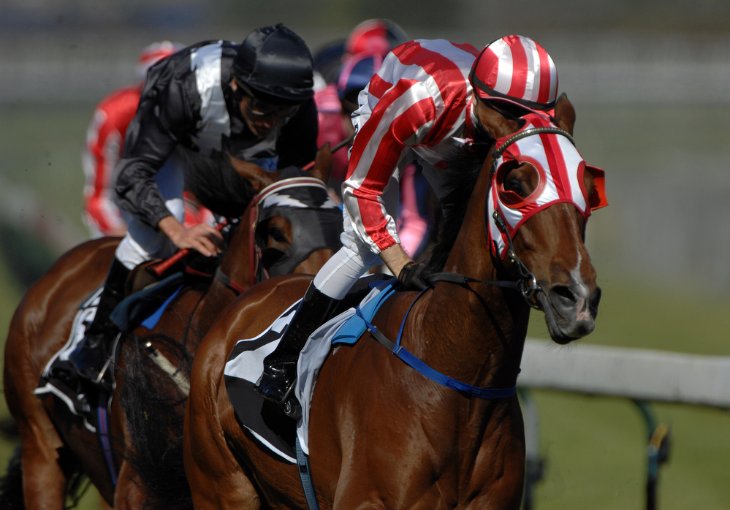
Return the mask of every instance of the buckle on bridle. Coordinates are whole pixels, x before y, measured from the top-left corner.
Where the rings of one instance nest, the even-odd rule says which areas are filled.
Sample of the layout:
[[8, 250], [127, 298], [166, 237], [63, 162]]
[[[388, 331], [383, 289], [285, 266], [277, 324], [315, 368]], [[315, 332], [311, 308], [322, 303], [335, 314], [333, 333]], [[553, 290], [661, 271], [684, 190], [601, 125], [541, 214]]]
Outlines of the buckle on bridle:
[[523, 297], [532, 307], [536, 308], [536, 305], [532, 303], [532, 298], [541, 288], [535, 276], [517, 256], [513, 249], [510, 247], [507, 254], [509, 261], [516, 265], [519, 274], [518, 285], [519, 290]]

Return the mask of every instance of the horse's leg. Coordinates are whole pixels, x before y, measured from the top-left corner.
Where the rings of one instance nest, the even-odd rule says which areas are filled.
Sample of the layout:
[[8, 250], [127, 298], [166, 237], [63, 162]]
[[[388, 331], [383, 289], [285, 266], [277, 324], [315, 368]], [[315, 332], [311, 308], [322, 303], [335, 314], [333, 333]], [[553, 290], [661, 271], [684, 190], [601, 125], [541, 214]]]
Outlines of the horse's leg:
[[225, 437], [223, 422], [227, 413], [231, 419], [234, 411], [229, 407], [221, 415], [215, 397], [215, 383], [205, 382], [198, 387], [192, 386], [186, 409], [184, 444], [184, 457], [185, 469], [192, 495], [194, 508], [198, 510], [217, 509], [223, 510], [228, 509], [257, 510], [261, 508], [261, 503], [257, 492], [251, 481], [245, 474], [228, 447]]
[[[5, 394], [8, 406], [17, 423], [20, 436], [23, 492], [26, 508], [30, 510], [37, 509], [63, 509], [67, 480], [59, 462], [59, 450], [63, 445], [40, 400], [33, 393], [37, 379], [32, 375], [39, 372], [27, 367], [27, 348], [7, 348], [5, 359]], [[16, 346], [21, 344], [11, 329], [6, 345]]]
[[141, 485], [136, 478], [136, 473], [127, 462], [122, 462], [119, 470], [116, 488], [114, 494], [114, 510], [133, 510], [143, 508], [145, 501], [145, 496], [140, 490]]
[[22, 477], [25, 508], [29, 510], [41, 509], [45, 510], [64, 509], [66, 483], [66, 477], [58, 462], [56, 450], [49, 448], [45, 441], [35, 438], [35, 430], [23, 430], [21, 434], [21, 460], [24, 476]]

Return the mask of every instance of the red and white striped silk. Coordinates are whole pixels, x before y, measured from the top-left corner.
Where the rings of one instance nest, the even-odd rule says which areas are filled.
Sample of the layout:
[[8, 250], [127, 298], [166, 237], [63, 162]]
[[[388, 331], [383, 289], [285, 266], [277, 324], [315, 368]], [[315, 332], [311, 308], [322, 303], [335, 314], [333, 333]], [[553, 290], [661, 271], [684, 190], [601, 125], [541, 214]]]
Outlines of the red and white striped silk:
[[472, 45], [458, 45], [445, 40], [416, 40], [401, 45], [388, 55], [360, 98], [360, 107], [352, 118], [357, 132], [350, 155], [347, 177], [343, 185], [343, 201], [356, 232], [375, 254], [398, 242], [395, 220], [387, 213], [382, 199], [383, 191], [399, 165], [410, 152], [418, 158], [427, 174], [448, 166], [448, 159], [463, 148], [474, 128], [473, 108], [468, 77], [473, 61], [478, 52]]

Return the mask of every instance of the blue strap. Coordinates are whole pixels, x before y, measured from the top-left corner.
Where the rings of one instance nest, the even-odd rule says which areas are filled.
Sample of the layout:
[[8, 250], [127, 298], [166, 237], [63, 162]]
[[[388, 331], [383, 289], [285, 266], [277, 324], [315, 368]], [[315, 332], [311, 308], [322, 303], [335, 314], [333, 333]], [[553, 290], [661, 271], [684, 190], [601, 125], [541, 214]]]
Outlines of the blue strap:
[[516, 387], [502, 388], [487, 388], [474, 386], [457, 380], [434, 369], [402, 347], [401, 342], [407, 319], [415, 304], [425, 293], [429, 289], [423, 289], [416, 297], [410, 305], [403, 317], [395, 344], [384, 336], [370, 320], [356, 308], [356, 312], [365, 323], [367, 329], [377, 341], [387, 347], [402, 361], [427, 378], [442, 385], [470, 396], [487, 399], [508, 398], [516, 394]]
[[428, 378], [440, 384], [471, 396], [487, 399], [495, 399], [513, 397], [516, 393], [516, 387], [502, 388], [491, 388], [479, 387], [467, 384], [452, 378], [432, 368], [406, 350], [404, 347], [396, 346], [393, 352], [397, 357], [423, 375]]
[[308, 508], [311, 510], [317, 510], [319, 509], [309, 467], [308, 456], [303, 451], [297, 434], [295, 445], [298, 469], [307, 504]]
[[109, 429], [109, 414], [105, 405], [99, 405], [97, 408], [97, 434], [102, 451], [103, 456], [111, 481], [113, 487], [116, 487], [117, 483], [117, 473], [113, 457]]
[[164, 302], [155, 312], [142, 322], [142, 326], [143, 326], [150, 330], [154, 328], [157, 324], [161, 318], [163, 314], [169, 305], [178, 295], [182, 289], [182, 286], [178, 287]]

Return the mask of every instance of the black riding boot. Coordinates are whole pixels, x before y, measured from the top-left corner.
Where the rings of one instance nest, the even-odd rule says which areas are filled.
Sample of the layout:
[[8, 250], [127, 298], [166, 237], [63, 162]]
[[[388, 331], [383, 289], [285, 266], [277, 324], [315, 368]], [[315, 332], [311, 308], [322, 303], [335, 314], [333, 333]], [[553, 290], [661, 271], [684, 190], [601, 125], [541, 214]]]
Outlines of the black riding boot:
[[264, 371], [257, 385], [257, 391], [265, 398], [280, 404], [284, 403], [296, 378], [296, 366], [300, 352], [311, 333], [330, 318], [339, 300], [328, 297], [315, 288], [311, 283], [300, 305], [288, 326], [275, 350], [264, 359]]
[[130, 272], [120, 261], [115, 258], [110, 269], [100, 297], [98, 307], [93, 320], [86, 330], [84, 338], [69, 356], [69, 361], [73, 369], [79, 377], [98, 383], [102, 375], [101, 371], [111, 354], [111, 345], [118, 330], [110, 318], [111, 313], [123, 298], [126, 280]]

